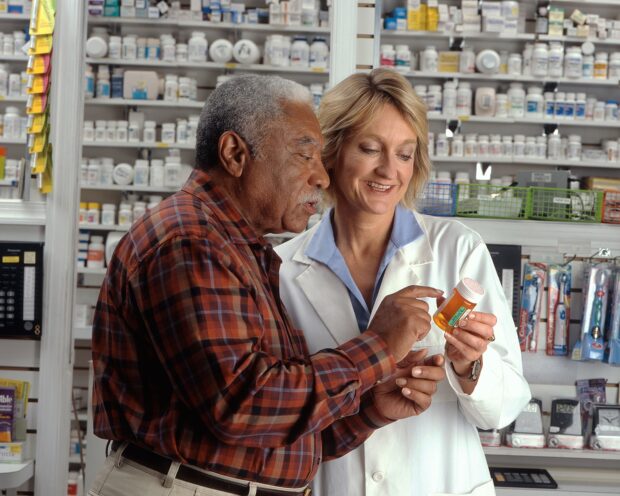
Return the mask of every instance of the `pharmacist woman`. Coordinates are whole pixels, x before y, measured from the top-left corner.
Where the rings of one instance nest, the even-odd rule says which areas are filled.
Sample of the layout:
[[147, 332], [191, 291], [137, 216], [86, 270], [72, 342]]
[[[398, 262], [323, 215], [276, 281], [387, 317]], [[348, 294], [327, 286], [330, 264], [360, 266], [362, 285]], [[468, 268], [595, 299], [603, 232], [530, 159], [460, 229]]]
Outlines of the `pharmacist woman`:
[[[403, 76], [386, 69], [376, 69], [367, 74], [354, 74], [325, 94], [318, 116], [325, 136], [324, 163], [331, 177], [329, 195], [334, 207], [311, 229], [277, 249], [283, 261], [280, 272], [282, 298], [297, 327], [305, 330], [310, 352], [333, 347], [363, 332], [384, 297], [408, 285], [423, 284], [449, 292], [466, 276], [479, 282], [486, 293], [467, 321], [460, 323], [453, 337], [436, 327], [415, 347], [428, 349], [428, 355], [445, 354], [447, 379], [439, 383], [430, 408], [419, 416], [399, 421], [376, 431], [363, 445], [343, 457], [323, 464], [314, 482], [315, 496], [424, 496], [452, 494], [486, 496], [495, 494], [476, 428], [500, 428], [512, 422], [531, 397], [523, 372], [515, 326], [488, 251], [479, 235], [457, 221], [423, 215], [410, 208], [429, 175], [430, 164], [427, 145], [428, 126], [425, 108]], [[436, 301], [428, 301], [430, 314], [435, 313]]]

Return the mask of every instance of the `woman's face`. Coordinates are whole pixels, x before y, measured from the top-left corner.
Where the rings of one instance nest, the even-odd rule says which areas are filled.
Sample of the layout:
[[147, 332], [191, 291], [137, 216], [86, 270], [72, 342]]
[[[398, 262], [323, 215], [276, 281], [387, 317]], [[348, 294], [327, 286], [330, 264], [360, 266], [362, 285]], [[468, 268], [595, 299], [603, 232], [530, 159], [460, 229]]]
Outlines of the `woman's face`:
[[413, 129], [404, 119], [394, 106], [386, 103], [361, 132], [348, 138], [342, 148], [334, 171], [333, 180], [334, 191], [338, 208], [350, 208], [371, 214], [391, 216], [399, 202], [403, 199], [413, 175], [417, 137]]

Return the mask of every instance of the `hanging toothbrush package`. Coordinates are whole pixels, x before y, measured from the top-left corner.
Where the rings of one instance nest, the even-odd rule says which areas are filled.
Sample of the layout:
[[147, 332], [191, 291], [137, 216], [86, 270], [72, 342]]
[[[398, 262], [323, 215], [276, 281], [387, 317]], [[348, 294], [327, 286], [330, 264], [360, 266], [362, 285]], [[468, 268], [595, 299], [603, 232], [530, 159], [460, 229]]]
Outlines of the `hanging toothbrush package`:
[[592, 265], [586, 278], [587, 284], [585, 288], [585, 299], [580, 338], [575, 344], [572, 354], [573, 360], [603, 361], [605, 346], [604, 339], [604, 333], [612, 272], [611, 265], [603, 263]]
[[528, 351], [535, 352], [537, 349], [538, 331], [542, 304], [542, 298], [546, 273], [546, 264], [540, 263], [526, 263], [524, 267], [523, 288], [521, 302], [518, 334], [521, 351]]
[[613, 291], [611, 296], [610, 294], [611, 308], [608, 330], [608, 349], [606, 355], [606, 361], [612, 365], [620, 365], [620, 267], [615, 267], [613, 285]]
[[571, 291], [572, 271], [570, 265], [550, 265], [548, 272], [548, 295], [547, 318], [546, 347], [546, 354], [552, 356], [564, 356], [568, 354], [568, 345], [570, 321], [570, 311]]

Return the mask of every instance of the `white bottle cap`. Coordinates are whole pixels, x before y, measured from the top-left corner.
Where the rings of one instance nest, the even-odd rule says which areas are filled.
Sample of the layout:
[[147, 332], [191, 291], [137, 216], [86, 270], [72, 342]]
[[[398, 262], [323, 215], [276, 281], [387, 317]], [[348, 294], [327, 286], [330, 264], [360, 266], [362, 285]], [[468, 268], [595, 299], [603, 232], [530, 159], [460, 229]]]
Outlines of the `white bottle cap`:
[[481, 300], [484, 295], [484, 291], [480, 284], [476, 281], [470, 278], [464, 278], [457, 284], [456, 289], [464, 298], [473, 303], [477, 303]]

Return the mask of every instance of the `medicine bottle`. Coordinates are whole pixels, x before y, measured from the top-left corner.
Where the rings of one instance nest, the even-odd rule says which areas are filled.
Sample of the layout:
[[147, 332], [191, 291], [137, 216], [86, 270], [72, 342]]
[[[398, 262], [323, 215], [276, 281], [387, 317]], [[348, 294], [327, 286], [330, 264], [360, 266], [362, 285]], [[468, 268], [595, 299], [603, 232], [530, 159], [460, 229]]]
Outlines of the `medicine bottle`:
[[116, 206], [113, 204], [102, 204], [101, 225], [114, 225], [116, 220]]
[[103, 236], [91, 236], [90, 242], [88, 246], [87, 264], [88, 268], [104, 268], [104, 252], [105, 248], [103, 242]]
[[380, 48], [380, 67], [395, 67], [396, 53], [394, 47], [394, 45], [390, 44], [383, 44]]
[[[309, 67], [309, 56], [310, 46], [305, 36], [296, 36], [293, 38], [293, 42], [291, 46], [290, 61], [290, 66], [301, 67]], [[232, 45], [230, 48], [230, 55], [232, 58]]]
[[309, 64], [310, 68], [321, 69], [328, 69], [329, 53], [329, 48], [326, 39], [322, 37], [315, 37], [310, 47], [309, 60]]
[[421, 55], [420, 64], [420, 70], [427, 72], [437, 72], [438, 68], [438, 52], [434, 46], [427, 46]]
[[164, 187], [164, 161], [160, 159], [151, 159], [151, 168], [149, 180], [149, 185], [152, 187]]
[[453, 290], [449, 297], [442, 303], [433, 316], [433, 320], [437, 326], [445, 332], [452, 333], [453, 329], [458, 325], [459, 321], [467, 317], [484, 295], [484, 290], [477, 281], [469, 278], [463, 278]]
[[143, 138], [144, 143], [154, 143], [156, 140], [156, 125], [155, 121], [145, 121], [144, 123]]
[[599, 52], [595, 54], [593, 74], [594, 79], [607, 79], [608, 65], [608, 54], [605, 52]]
[[89, 202], [88, 205], [87, 215], [86, 222], [89, 224], [99, 224], [100, 220], [100, 207], [99, 203], [93, 202]]
[[81, 224], [86, 223], [87, 219], [87, 203], [85, 202], [80, 202], [79, 207], [79, 223]]
[[128, 226], [132, 224], [133, 218], [131, 205], [127, 203], [121, 203], [119, 207], [119, 213], [118, 222], [119, 226]]

